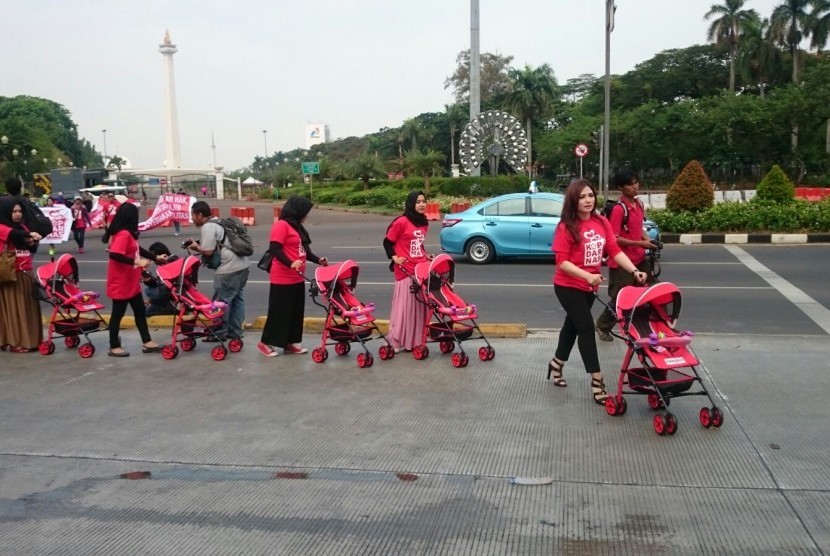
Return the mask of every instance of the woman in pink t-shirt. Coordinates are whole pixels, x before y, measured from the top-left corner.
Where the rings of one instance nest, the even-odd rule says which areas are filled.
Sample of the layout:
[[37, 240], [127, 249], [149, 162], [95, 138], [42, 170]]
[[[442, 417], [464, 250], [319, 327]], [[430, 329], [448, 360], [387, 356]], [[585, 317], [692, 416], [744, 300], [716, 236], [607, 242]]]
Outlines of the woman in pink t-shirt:
[[303, 276], [305, 272], [307, 259], [321, 266], [328, 265], [326, 257], [317, 257], [310, 249], [311, 238], [303, 225], [313, 205], [307, 197], [290, 197], [282, 208], [280, 218], [273, 224], [270, 235], [269, 250], [274, 257], [270, 270], [270, 285], [267, 317], [257, 349], [265, 357], [274, 357], [280, 354], [275, 348], [282, 348], [286, 354], [302, 354], [309, 351], [301, 345], [304, 320], [304, 311], [306, 294]]
[[572, 182], [566, 190], [560, 222], [555, 231], [552, 249], [555, 255], [556, 268], [553, 279], [555, 293], [566, 313], [566, 317], [560, 333], [554, 358], [548, 363], [547, 376], [549, 380], [553, 374], [553, 384], [560, 387], [568, 386], [562, 374], [566, 363], [576, 342], [586, 370], [591, 376], [592, 395], [595, 402], [603, 406], [607, 396], [598, 358], [593, 318], [591, 312], [596, 292], [602, 282], [601, 265], [603, 256], [606, 252], [620, 267], [632, 273], [637, 283], [643, 283], [647, 275], [640, 271], [621, 250], [608, 221], [596, 213], [596, 193], [589, 181], [580, 179]]
[[412, 283], [409, 276], [413, 274], [415, 265], [433, 257], [425, 252], [424, 247], [429, 223], [425, 216], [426, 206], [425, 196], [419, 191], [413, 191], [406, 197], [404, 214], [395, 219], [388, 227], [383, 243], [388, 258], [392, 260], [391, 268], [396, 276], [389, 325], [388, 339], [398, 352], [402, 349], [411, 350], [415, 347], [423, 344], [423, 332], [428, 315], [428, 308], [425, 302], [419, 298], [419, 293], [413, 294], [410, 289]]

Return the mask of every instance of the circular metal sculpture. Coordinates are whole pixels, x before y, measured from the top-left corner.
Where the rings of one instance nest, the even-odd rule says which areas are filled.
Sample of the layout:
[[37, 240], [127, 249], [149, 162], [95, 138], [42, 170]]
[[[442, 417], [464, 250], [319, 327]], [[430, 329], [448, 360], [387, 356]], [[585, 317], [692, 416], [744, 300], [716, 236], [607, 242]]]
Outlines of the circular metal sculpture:
[[462, 165], [468, 175], [475, 167], [479, 167], [485, 160], [489, 160], [490, 174], [497, 175], [500, 160], [504, 160], [516, 173], [524, 173], [527, 162], [527, 141], [526, 134], [519, 121], [508, 113], [497, 110], [491, 110], [480, 114], [466, 125], [461, 135], [459, 143], [459, 151]]

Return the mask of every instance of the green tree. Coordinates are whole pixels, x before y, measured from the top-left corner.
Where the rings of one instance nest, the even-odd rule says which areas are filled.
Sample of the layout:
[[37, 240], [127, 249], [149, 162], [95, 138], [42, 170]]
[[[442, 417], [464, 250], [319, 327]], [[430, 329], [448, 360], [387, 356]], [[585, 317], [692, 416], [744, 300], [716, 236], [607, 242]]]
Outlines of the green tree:
[[115, 167], [119, 173], [120, 173], [124, 164], [126, 160], [118, 155], [113, 155], [109, 160], [107, 164], [107, 168]]
[[408, 154], [404, 161], [407, 171], [424, 178], [424, 183], [425, 193], [429, 193], [430, 189], [430, 177], [440, 170], [442, 165], [445, 161], [445, 157], [440, 153], [431, 149], [430, 151], [415, 151]]
[[792, 82], [797, 84], [799, 73], [800, 44], [805, 37], [810, 36], [812, 31], [811, 26], [813, 20], [808, 9], [815, 0], [784, 0], [781, 4], [775, 7], [770, 19], [770, 37], [775, 41], [788, 49], [792, 57]]
[[532, 139], [532, 127], [533, 119], [543, 114], [554, 102], [558, 93], [558, 86], [552, 68], [545, 64], [536, 68], [526, 66], [520, 70], [511, 70], [509, 74], [512, 82], [512, 90], [501, 97], [503, 105], [515, 115], [525, 122], [528, 145], [528, 164], [533, 168]]
[[740, 37], [745, 27], [756, 23], [759, 17], [756, 11], [752, 9], [742, 9], [746, 0], [724, 0], [723, 5], [713, 4], [703, 18], [707, 20], [713, 19], [707, 33], [708, 40], [720, 45], [727, 45], [729, 49], [729, 92], [735, 92], [736, 61]]
[[714, 192], [713, 187], [702, 166], [697, 160], [692, 160], [683, 169], [667, 193], [666, 204], [668, 210], [675, 212], [684, 211], [699, 212], [710, 208], [714, 202]]
[[[480, 78], [481, 82], [480, 93], [480, 99], [483, 106], [494, 99], [510, 90], [511, 83], [508, 73], [514, 56], [503, 56], [491, 53], [481, 53], [480, 58]], [[453, 75], [447, 77], [444, 83], [444, 89], [452, 89], [455, 102], [469, 102], [470, 78], [470, 51], [467, 49], [459, 53], [456, 59], [457, 67]]]
[[766, 88], [781, 85], [787, 81], [784, 66], [784, 56], [781, 50], [769, 37], [770, 20], [765, 18], [749, 24], [745, 27], [740, 39], [737, 63], [737, 68], [742, 80], [748, 88], [758, 88], [760, 97], [764, 98]]
[[794, 199], [794, 187], [792, 183], [780, 167], [776, 163], [759, 183], [757, 187], [757, 198], [760, 201], [770, 201], [776, 203], [784, 204], [791, 203]]
[[467, 116], [468, 112], [464, 110], [463, 105], [457, 104], [445, 105], [445, 116], [447, 121], [450, 138], [450, 161], [451, 165], [455, 165], [455, 139], [456, 135], [466, 124], [468, 120]]
[[363, 153], [350, 161], [346, 169], [346, 173], [350, 178], [360, 179], [363, 183], [363, 190], [369, 190], [369, 182], [371, 178], [383, 177], [387, 174], [382, 161], [375, 155], [368, 153]]

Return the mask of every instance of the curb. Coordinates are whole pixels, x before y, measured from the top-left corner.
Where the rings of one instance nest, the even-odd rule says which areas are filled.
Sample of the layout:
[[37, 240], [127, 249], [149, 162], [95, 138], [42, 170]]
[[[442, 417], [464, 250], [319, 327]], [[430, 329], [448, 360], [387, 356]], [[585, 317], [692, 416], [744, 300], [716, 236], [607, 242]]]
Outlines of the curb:
[[[526, 338], [528, 334], [527, 324], [517, 323], [505, 323], [495, 324], [479, 324], [480, 331], [486, 336], [494, 338]], [[318, 317], [306, 317], [304, 321], [304, 333], [322, 333], [326, 318]], [[163, 328], [172, 328], [174, 316], [153, 316], [148, 318], [148, 325], [152, 328], [158, 329]], [[258, 316], [251, 322], [246, 322], [244, 327], [248, 330], [262, 330], [266, 320], [266, 316]], [[134, 317], [125, 315], [121, 322], [121, 329], [135, 329]], [[388, 320], [379, 320], [374, 321], [383, 334], [388, 333]], [[100, 314], [105, 322], [109, 322], [110, 314]], [[43, 321], [48, 325], [48, 318]]]
[[698, 244], [805, 244], [830, 243], [830, 232], [822, 232], [818, 233], [793, 234], [777, 233], [705, 233], [689, 234], [661, 233], [661, 239], [664, 244], [681, 244], [685, 245]]

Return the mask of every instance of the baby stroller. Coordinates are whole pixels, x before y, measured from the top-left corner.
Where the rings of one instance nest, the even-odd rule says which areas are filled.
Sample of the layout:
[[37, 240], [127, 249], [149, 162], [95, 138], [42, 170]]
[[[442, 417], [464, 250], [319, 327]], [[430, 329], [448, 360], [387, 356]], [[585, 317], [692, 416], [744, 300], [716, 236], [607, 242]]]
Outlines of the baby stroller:
[[[619, 292], [616, 303], [616, 314], [622, 336], [616, 335], [625, 341], [627, 347], [618, 382], [617, 392], [606, 400], [605, 407], [608, 414], [613, 416], [625, 414], [628, 406], [623, 394], [646, 395], [650, 407], [654, 410], [667, 409], [673, 398], [695, 395], [707, 396], [711, 407], [702, 407], [699, 413], [700, 423], [705, 427], [721, 427], [724, 417], [703, 384], [697, 369], [699, 362], [691, 348], [693, 333], [689, 331], [678, 331], [675, 326], [681, 307], [681, 295], [675, 284], [665, 282], [646, 287], [625, 287]], [[653, 422], [654, 430], [660, 435], [673, 435], [678, 427], [676, 417], [668, 411], [654, 416]], [[691, 390], [696, 383], [699, 388]]]
[[[55, 352], [54, 339], [63, 337], [66, 348], [78, 348], [79, 355], [84, 359], [94, 356], [95, 348], [89, 339], [89, 333], [107, 330], [108, 328], [99, 312], [105, 306], [98, 301], [99, 296], [97, 292], [81, 290], [77, 285], [79, 276], [77, 260], [71, 254], [63, 254], [55, 261], [44, 264], [37, 269], [36, 278], [40, 294], [40, 299], [49, 303], [53, 308], [46, 338], [39, 344], [39, 352], [43, 355], [49, 355]], [[87, 342], [81, 345], [81, 334]]]
[[211, 351], [211, 356], [216, 362], [225, 359], [229, 350], [235, 353], [243, 349], [243, 341], [237, 338], [231, 339], [226, 347], [224, 342], [216, 333], [224, 328], [224, 312], [226, 304], [220, 301], [213, 301], [197, 289], [200, 258], [195, 256], [187, 256], [157, 267], [156, 274], [163, 284], [169, 288], [173, 304], [178, 311], [174, 318], [171, 336], [171, 343], [163, 346], [161, 352], [164, 358], [170, 360], [178, 355], [180, 346], [183, 351], [191, 351], [196, 347], [196, 338], [204, 338], [219, 343]]
[[414, 348], [412, 352], [415, 359], [422, 360], [429, 356], [428, 342], [437, 342], [442, 353], [446, 354], [454, 351], [457, 344], [459, 351], [452, 354], [452, 363], [455, 368], [466, 367], [470, 360], [462, 346], [462, 342], [472, 339], [482, 339], [486, 345], [479, 348], [479, 356], [482, 361], [492, 360], [495, 356], [495, 351], [481, 331], [476, 322], [477, 314], [477, 307], [466, 303], [454, 290], [452, 285], [455, 267], [454, 259], [446, 254], [439, 254], [430, 261], [420, 263], [415, 266], [413, 280], [415, 285], [421, 292], [424, 301], [431, 313], [425, 325], [423, 336], [423, 344]]
[[[378, 349], [378, 356], [383, 360], [394, 358], [394, 349], [376, 325], [374, 316], [375, 304], [364, 304], [353, 294], [359, 271], [359, 265], [351, 260], [340, 263], [331, 263], [327, 266], [318, 266], [315, 271], [315, 281], [311, 282], [310, 292], [313, 302], [327, 311], [327, 315], [323, 330], [321, 345], [312, 351], [312, 360], [320, 364], [328, 358], [327, 345], [333, 345], [336, 355], [345, 355], [350, 352], [352, 343], [359, 342], [364, 351], [356, 356], [357, 365], [361, 368], [372, 366], [374, 359], [366, 344], [369, 340], [379, 339], [386, 343]], [[317, 302], [317, 294], [321, 294], [327, 305]]]

